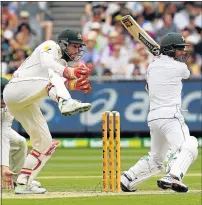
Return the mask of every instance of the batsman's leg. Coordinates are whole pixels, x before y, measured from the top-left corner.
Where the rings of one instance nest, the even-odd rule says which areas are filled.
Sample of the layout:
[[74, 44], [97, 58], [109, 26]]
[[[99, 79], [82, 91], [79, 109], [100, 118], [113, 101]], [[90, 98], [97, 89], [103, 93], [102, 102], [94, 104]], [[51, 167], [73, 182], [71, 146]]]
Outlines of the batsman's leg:
[[121, 177], [121, 183], [122, 191], [127, 192], [137, 191], [136, 190], [136, 185], [163, 171], [164, 171], [164, 166], [163, 162], [166, 156], [167, 150], [168, 150], [168, 146], [167, 141], [158, 127], [158, 122], [154, 121], [155, 122], [149, 123], [151, 139], [151, 150], [148, 155], [143, 157], [133, 166], [127, 171], [125, 171]]
[[[190, 136], [189, 130], [187, 126], [184, 122], [184, 119], [182, 115], [179, 115], [179, 117], [175, 119], [171, 120], [163, 126], [162, 127], [171, 146], [171, 150], [173, 153], [173, 157], [168, 161], [167, 172], [166, 176], [162, 178], [157, 181], [158, 186], [163, 189], [169, 188], [175, 190], [173, 191], [182, 192], [186, 192], [188, 191], [188, 187], [184, 184], [183, 185], [182, 180], [186, 173], [190, 165], [194, 162], [197, 157], [198, 153], [198, 143], [195, 137]], [[169, 126], [169, 130], [168, 128], [167, 126]]]

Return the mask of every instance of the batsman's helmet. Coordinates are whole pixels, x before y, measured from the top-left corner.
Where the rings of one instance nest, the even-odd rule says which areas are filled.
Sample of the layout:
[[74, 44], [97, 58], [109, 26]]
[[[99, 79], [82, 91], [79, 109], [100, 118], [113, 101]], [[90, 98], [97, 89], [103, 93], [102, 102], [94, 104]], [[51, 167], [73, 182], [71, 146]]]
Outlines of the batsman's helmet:
[[186, 42], [183, 36], [177, 33], [171, 32], [173, 33], [169, 33], [164, 36], [160, 44], [160, 53], [167, 55], [174, 58], [179, 61], [183, 61], [182, 58], [177, 59], [176, 56], [176, 50], [184, 50], [185, 46], [189, 46], [191, 44], [186, 43]]
[[1, 78], [1, 96], [3, 96], [3, 91], [5, 87], [8, 83], [9, 82], [6, 78], [2, 77]]
[[[63, 58], [67, 61], [74, 60], [76, 59], [72, 59], [69, 55], [67, 50], [67, 46], [71, 43], [79, 44], [82, 46], [80, 47], [85, 46], [84, 41], [83, 43], [81, 32], [80, 32], [76, 30], [70, 29], [65, 29], [67, 30], [63, 30], [59, 35], [57, 41], [58, 39], [58, 43], [62, 51]], [[79, 56], [78, 57], [82, 56], [81, 55], [81, 51], [82, 51], [80, 48]]]

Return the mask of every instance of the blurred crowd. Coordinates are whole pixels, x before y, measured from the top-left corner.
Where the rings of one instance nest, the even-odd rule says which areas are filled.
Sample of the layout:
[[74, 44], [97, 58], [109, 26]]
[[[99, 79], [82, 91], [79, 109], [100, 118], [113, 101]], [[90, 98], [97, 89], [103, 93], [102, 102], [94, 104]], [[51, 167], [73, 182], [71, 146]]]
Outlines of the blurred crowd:
[[1, 2], [1, 58], [2, 66], [1, 66], [3, 74], [12, 74], [20, 65], [32, 52], [42, 41], [52, 39], [52, 32], [53, 24], [52, 19], [46, 10], [47, 2], [28, 2]]
[[[187, 63], [190, 70], [192, 78], [202, 78], [202, 23], [201, 2], [122, 2], [87, 2], [84, 8], [85, 12], [81, 19], [83, 39], [86, 45], [85, 52], [81, 59], [88, 67], [92, 69], [92, 75], [96, 77], [105, 77], [111, 79], [145, 79], [145, 75], [148, 63], [154, 58], [143, 45], [134, 41], [120, 22], [121, 17], [130, 14], [140, 25], [159, 44], [163, 36], [169, 32], [178, 32], [182, 34], [187, 42], [191, 44], [192, 53], [189, 58]], [[2, 72], [12, 74], [27, 57], [29, 56], [36, 46], [46, 40], [52, 39], [53, 20], [47, 9], [47, 2], [2, 2], [1, 50]]]
[[135, 42], [126, 30], [121, 24], [120, 20], [122, 16], [130, 14], [139, 24], [158, 44], [160, 42], [163, 36], [169, 32], [178, 32], [182, 34], [187, 42], [191, 44], [191, 48], [192, 52], [187, 63], [190, 70], [191, 70], [191, 78], [202, 78], [202, 72], [202, 23], [201, 2], [123, 2], [88, 2], [85, 6], [85, 14], [82, 18], [82, 29], [83, 35], [86, 45], [86, 51], [82, 58], [83, 62], [87, 63], [94, 71], [93, 75], [105, 76], [110, 78], [139, 79], [144, 79], [148, 63], [154, 58], [143, 45]]

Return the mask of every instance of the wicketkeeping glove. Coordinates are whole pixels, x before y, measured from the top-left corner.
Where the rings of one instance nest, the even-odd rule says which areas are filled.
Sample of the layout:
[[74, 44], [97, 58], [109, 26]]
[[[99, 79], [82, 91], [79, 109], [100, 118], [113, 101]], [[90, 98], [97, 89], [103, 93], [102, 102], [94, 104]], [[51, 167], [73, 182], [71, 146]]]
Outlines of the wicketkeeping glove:
[[80, 79], [67, 80], [66, 79], [65, 84], [68, 90], [78, 90], [82, 91], [87, 94], [91, 92], [92, 90], [92, 88], [90, 82], [87, 78], [78, 78]]
[[83, 77], [86, 78], [90, 75], [91, 71], [87, 66], [84, 65], [86, 64], [81, 64], [77, 67], [67, 67], [65, 68], [63, 73], [63, 77], [70, 80], [72, 79], [83, 78]]

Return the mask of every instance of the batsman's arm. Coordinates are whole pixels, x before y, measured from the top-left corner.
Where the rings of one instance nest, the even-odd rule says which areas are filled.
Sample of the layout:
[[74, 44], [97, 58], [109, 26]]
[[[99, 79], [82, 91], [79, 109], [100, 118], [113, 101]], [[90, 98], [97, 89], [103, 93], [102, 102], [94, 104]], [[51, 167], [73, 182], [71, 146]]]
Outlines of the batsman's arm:
[[179, 66], [177, 70], [179, 70], [177, 71], [181, 73], [179, 75], [184, 79], [188, 79], [190, 77], [190, 73], [191, 73], [187, 65], [183, 63], [179, 62]]

